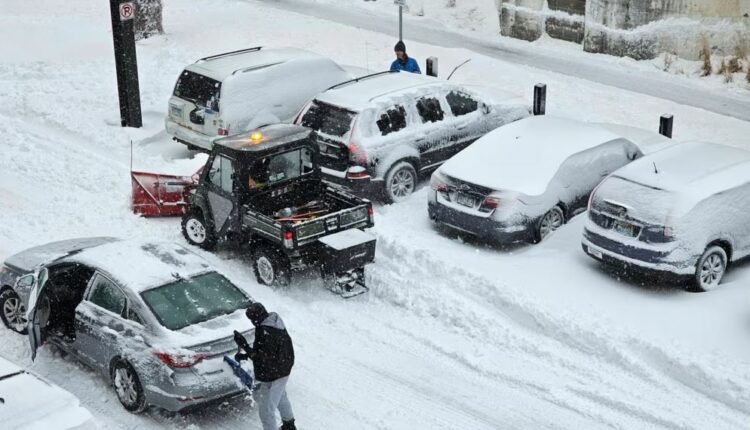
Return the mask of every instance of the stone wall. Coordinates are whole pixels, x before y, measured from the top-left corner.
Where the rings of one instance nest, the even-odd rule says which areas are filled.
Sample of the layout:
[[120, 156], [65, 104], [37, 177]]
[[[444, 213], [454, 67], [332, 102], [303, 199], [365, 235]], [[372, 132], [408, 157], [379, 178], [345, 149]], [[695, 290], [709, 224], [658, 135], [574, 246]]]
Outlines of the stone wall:
[[645, 59], [652, 58], [662, 52], [669, 52], [688, 59], [697, 59], [705, 44], [717, 55], [733, 55], [739, 52], [750, 53], [750, 0], [496, 0], [500, 16], [501, 34], [526, 40], [535, 40], [545, 33], [552, 37], [582, 43], [586, 51]]

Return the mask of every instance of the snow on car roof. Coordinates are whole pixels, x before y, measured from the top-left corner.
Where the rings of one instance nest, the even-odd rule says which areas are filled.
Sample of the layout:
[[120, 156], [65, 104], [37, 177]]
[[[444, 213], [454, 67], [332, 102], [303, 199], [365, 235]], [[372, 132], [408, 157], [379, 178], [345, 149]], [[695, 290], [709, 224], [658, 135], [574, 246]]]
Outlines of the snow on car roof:
[[119, 239], [108, 237], [87, 237], [85, 238], [79, 238], [69, 239], [48, 243], [30, 248], [22, 251], [7, 258], [5, 264], [19, 269], [23, 271], [33, 271], [37, 265], [44, 263], [66, 256], [67, 254], [91, 247], [114, 241]]
[[316, 53], [296, 48], [263, 48], [259, 50], [233, 54], [229, 54], [210, 59], [200, 60], [186, 67], [186, 69], [219, 81], [223, 81], [227, 77], [239, 70], [258, 68], [262, 68], [271, 65], [292, 60], [300, 62], [303, 68], [305, 62], [326, 61], [333, 61]]
[[340, 85], [326, 91], [316, 97], [317, 100], [352, 110], [361, 110], [369, 106], [370, 102], [375, 99], [389, 95], [394, 95], [413, 88], [427, 86], [450, 85], [446, 81], [420, 74], [395, 72], [368, 76], [355, 81]]
[[181, 245], [167, 242], [147, 242], [124, 240], [89, 248], [62, 260], [81, 263], [101, 270], [111, 276], [119, 283], [130, 288], [136, 292], [165, 284], [175, 280], [175, 276], [186, 278], [208, 271], [212, 268], [204, 259]]
[[618, 139], [620, 136], [599, 126], [570, 119], [548, 116], [537, 116], [523, 119], [498, 128], [487, 134], [446, 162], [440, 169], [441, 173], [465, 181], [496, 190], [510, 190], [532, 195], [542, 194], [562, 163], [570, 156], [604, 143]]
[[647, 186], [692, 197], [692, 201], [699, 200], [721, 191], [733, 188], [750, 181], [750, 152], [740, 149], [719, 144], [693, 141], [676, 144], [627, 165], [615, 172], [616, 176]]
[[649, 154], [667, 147], [676, 143], [676, 142], [669, 138], [656, 132], [640, 128], [620, 124], [602, 123], [595, 123], [596, 125], [604, 128], [636, 144], [644, 154]]

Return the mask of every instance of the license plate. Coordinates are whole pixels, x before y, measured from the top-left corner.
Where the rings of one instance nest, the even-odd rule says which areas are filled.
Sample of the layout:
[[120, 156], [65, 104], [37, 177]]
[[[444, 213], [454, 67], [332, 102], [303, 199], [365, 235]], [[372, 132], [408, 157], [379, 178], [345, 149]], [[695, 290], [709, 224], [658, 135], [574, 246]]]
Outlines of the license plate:
[[588, 251], [590, 255], [594, 256], [595, 258], [602, 259], [602, 253], [596, 250], [591, 247], [588, 247]]
[[469, 207], [473, 207], [475, 206], [475, 202], [474, 198], [470, 195], [469, 195], [462, 193], [458, 193], [456, 196], [456, 202], [459, 204]]
[[615, 221], [613, 225], [613, 230], [623, 235], [631, 237], [635, 236], [636, 227], [634, 225], [620, 221]]

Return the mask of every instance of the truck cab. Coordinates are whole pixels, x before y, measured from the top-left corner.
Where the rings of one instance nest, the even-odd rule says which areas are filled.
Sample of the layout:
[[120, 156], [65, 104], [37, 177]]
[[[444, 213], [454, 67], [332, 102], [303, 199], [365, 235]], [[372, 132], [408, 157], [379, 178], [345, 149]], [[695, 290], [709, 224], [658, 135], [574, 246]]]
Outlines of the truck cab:
[[332, 290], [345, 295], [364, 291], [364, 265], [374, 260], [375, 238], [364, 230], [373, 226], [372, 203], [323, 181], [319, 165], [319, 151], [312, 130], [296, 125], [279, 124], [262, 127], [251, 132], [217, 140], [195, 187], [188, 196], [188, 208], [182, 222], [183, 234], [189, 243], [210, 250], [219, 242], [229, 240], [240, 246], [249, 245], [255, 272], [259, 282], [266, 285], [287, 284], [293, 271], [316, 265], [324, 277], [333, 281]]

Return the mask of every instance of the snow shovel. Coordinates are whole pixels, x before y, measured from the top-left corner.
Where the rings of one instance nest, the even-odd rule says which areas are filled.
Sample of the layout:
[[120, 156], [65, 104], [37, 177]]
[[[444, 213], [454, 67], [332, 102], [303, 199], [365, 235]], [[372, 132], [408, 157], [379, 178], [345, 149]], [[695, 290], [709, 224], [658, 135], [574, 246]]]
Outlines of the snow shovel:
[[241, 367], [240, 363], [228, 356], [226, 354], [223, 358], [226, 363], [230, 366], [233, 372], [240, 380], [250, 394], [252, 394], [253, 390], [253, 378], [246, 370]]
[[[223, 358], [226, 363], [231, 367], [233, 372], [240, 380], [251, 395], [253, 391], [253, 378], [246, 370], [241, 367], [240, 363], [231, 357], [225, 355]], [[235, 330], [233, 332], [234, 340], [238, 347], [238, 353], [249, 353], [251, 349], [249, 344], [242, 334]]]

